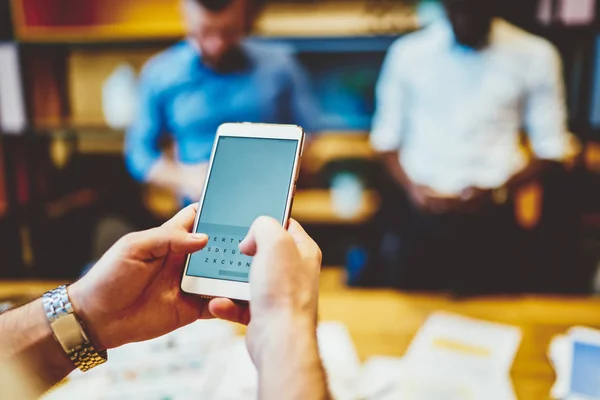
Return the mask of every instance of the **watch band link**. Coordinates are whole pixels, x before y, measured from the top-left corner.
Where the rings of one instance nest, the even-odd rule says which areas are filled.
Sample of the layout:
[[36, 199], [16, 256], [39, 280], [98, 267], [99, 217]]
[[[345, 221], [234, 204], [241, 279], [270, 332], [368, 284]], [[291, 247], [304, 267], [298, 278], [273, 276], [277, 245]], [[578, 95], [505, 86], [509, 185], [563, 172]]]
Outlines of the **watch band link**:
[[[97, 351], [91, 343], [86, 335], [82, 324], [75, 315], [68, 294], [66, 284], [44, 294], [42, 298], [45, 313], [52, 328], [55, 338], [63, 348], [75, 366], [84, 372], [104, 363], [108, 360], [107, 351]], [[71, 329], [79, 329], [82, 339], [81, 341], [72, 347], [65, 348], [65, 346], [55, 329], [55, 324], [62, 318], [70, 317], [72, 315], [76, 325]]]

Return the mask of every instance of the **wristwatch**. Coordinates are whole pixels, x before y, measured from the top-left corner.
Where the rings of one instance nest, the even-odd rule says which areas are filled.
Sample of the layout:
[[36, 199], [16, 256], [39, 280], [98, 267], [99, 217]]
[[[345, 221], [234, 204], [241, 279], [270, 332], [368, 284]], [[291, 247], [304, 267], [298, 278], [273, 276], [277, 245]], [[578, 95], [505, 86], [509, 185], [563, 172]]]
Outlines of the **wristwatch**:
[[108, 358], [106, 351], [97, 351], [88, 338], [85, 332], [83, 323], [78, 319], [73, 310], [68, 294], [66, 284], [55, 289], [45, 293], [42, 298], [43, 307], [53, 332], [54, 337], [77, 368], [84, 372], [93, 368], [106, 362]]

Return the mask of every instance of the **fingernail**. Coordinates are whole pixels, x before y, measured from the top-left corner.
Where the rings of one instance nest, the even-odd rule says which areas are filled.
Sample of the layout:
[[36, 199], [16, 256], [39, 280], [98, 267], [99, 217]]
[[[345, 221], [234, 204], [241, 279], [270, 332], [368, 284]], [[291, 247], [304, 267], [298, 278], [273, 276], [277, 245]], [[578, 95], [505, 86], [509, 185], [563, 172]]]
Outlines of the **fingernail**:
[[208, 235], [207, 235], [203, 233], [192, 233], [191, 236], [194, 240], [208, 240]]

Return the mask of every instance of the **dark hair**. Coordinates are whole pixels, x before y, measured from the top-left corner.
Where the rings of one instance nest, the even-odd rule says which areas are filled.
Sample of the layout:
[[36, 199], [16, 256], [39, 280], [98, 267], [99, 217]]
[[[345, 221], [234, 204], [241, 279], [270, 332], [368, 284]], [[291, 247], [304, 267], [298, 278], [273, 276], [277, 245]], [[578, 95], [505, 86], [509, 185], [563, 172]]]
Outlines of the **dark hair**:
[[[228, 7], [234, 0], [194, 0], [194, 1], [210, 11], [217, 12], [222, 10]], [[254, 3], [255, 7], [260, 8], [266, 4], [267, 0], [247, 0]]]

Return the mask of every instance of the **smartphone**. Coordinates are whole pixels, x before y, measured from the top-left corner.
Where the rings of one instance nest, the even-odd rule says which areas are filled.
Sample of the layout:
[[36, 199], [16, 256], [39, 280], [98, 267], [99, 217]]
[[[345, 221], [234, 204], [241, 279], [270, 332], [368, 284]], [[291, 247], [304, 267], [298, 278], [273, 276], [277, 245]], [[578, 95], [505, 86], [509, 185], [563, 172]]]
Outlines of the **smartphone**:
[[247, 234], [254, 220], [260, 216], [270, 216], [280, 221], [283, 226], [287, 226], [291, 211], [304, 143], [305, 135], [301, 127], [290, 125], [279, 125], [241, 123], [237, 124], [225, 124], [219, 127], [212, 152], [207, 179], [199, 205], [193, 232], [208, 234], [209, 238], [208, 244], [203, 250], [188, 256], [181, 284], [182, 291], [208, 298], [219, 297], [250, 301], [249, 275], [252, 258], [240, 252], [239, 245]]

